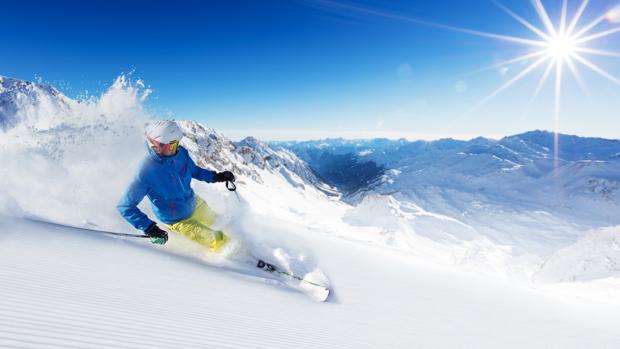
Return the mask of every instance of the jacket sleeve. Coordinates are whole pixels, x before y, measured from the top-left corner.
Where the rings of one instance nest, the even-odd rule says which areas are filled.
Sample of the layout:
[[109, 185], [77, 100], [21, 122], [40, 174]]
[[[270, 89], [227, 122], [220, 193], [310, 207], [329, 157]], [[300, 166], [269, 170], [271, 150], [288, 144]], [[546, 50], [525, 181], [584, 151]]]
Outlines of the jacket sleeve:
[[151, 226], [154, 222], [136, 206], [138, 205], [146, 195], [148, 191], [147, 185], [137, 175], [134, 179], [117, 205], [117, 209], [124, 218], [133, 226], [137, 229], [144, 231]]
[[188, 165], [190, 169], [193, 178], [199, 180], [204, 181], [210, 183], [214, 183], [214, 176], [216, 172], [215, 171], [211, 171], [200, 167], [196, 165], [189, 155], [188, 153], [187, 155], [188, 161]]

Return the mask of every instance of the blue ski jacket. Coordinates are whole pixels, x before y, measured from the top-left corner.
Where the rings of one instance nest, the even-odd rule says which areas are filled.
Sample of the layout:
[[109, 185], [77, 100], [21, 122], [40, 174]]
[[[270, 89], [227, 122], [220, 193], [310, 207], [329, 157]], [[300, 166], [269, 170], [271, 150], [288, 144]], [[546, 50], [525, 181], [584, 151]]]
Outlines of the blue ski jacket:
[[160, 157], [149, 148], [149, 154], [143, 160], [137, 174], [116, 207], [123, 217], [137, 229], [144, 231], [154, 222], [137, 207], [146, 195], [151, 202], [153, 211], [159, 220], [167, 224], [172, 224], [191, 216], [194, 210], [196, 198], [193, 190], [190, 185], [192, 178], [213, 183], [215, 172], [198, 167], [190, 157], [187, 150], [180, 146], [176, 155], [168, 157]]

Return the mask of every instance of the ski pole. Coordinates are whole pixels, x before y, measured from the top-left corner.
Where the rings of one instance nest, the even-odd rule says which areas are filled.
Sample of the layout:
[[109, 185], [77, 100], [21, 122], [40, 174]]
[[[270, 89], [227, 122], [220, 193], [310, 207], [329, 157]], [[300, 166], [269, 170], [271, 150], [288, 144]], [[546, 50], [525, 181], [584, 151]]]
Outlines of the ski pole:
[[133, 234], [126, 233], [122, 233], [105, 231], [89, 229], [91, 231], [99, 233], [117, 236], [129, 237], [140, 238], [151, 238], [147, 235]]
[[27, 215], [22, 217], [30, 221], [54, 226], [67, 228], [90, 232], [110, 235], [127, 237], [140, 238], [150, 238], [146, 235], [137, 234], [121, 233], [117, 232], [107, 231], [85, 227], [74, 226], [72, 225], [46, 220], [42, 218], [34, 216], [29, 216]]
[[[71, 228], [84, 230], [95, 233], [105, 234], [109, 235], [126, 237], [139, 238], [151, 238], [147, 235], [137, 234], [123, 233], [108, 231], [101, 230], [97, 229], [87, 228], [75, 227], [71, 227]], [[53, 224], [55, 223], [50, 223]]]

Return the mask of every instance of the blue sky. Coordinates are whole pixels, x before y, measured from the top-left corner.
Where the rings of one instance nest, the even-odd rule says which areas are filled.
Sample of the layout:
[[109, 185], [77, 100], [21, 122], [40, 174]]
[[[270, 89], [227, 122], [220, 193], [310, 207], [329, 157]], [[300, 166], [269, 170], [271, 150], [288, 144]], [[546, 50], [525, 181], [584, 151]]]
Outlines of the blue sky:
[[[0, 24], [0, 74], [30, 80], [40, 78], [72, 97], [101, 93], [119, 74], [133, 71], [133, 77], [143, 79], [155, 91], [148, 105], [157, 116], [197, 120], [237, 138], [251, 134], [263, 139], [297, 139], [342, 136], [350, 138], [382, 136], [417, 138], [492, 136], [497, 137], [529, 130], [554, 128], [554, 74], [550, 75], [535, 101], [529, 103], [546, 66], [542, 66], [476, 109], [477, 104], [536, 60], [532, 59], [482, 71], [478, 70], [533, 51], [530, 46], [460, 31], [448, 26], [533, 39], [538, 37], [492, 1], [314, 1], [310, 0], [198, 1], [25, 1], [4, 2]], [[563, 74], [559, 129], [563, 133], [620, 138], [620, 86], [577, 62], [587, 93], [583, 92], [568, 70]], [[520, 0], [501, 3], [537, 27], [545, 28], [530, 1]], [[577, 27], [585, 24], [615, 7], [619, 1], [591, 0]], [[593, 55], [587, 58], [614, 77], [620, 77], [620, 57]], [[588, 43], [592, 48], [619, 51], [620, 33], [614, 33]], [[543, 1], [553, 22], [559, 22], [562, 0]], [[615, 17], [598, 24], [590, 33], [616, 29]], [[568, 19], [577, 11], [582, 0], [568, 0]]]

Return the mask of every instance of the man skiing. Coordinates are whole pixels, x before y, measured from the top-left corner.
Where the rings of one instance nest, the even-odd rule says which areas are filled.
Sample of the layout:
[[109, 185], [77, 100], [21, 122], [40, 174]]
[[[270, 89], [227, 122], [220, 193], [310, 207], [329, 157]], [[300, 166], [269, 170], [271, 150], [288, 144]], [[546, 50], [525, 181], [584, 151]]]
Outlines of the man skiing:
[[137, 207], [146, 195], [151, 202], [154, 213], [167, 229], [173, 231], [209, 248], [213, 253], [218, 251], [228, 242], [228, 237], [221, 231], [214, 231], [209, 227], [215, 222], [215, 216], [204, 200], [195, 194], [190, 185], [192, 178], [210, 183], [218, 182], [235, 181], [235, 177], [230, 171], [216, 172], [204, 169], [196, 165], [189, 155], [186, 149], [178, 145], [184, 134], [174, 121], [157, 121], [148, 126], [145, 133], [148, 154], [143, 160], [139, 170], [118, 204], [117, 208], [123, 217], [137, 229], [141, 230], [156, 244], [165, 244], [168, 239], [168, 233], [162, 229]]

